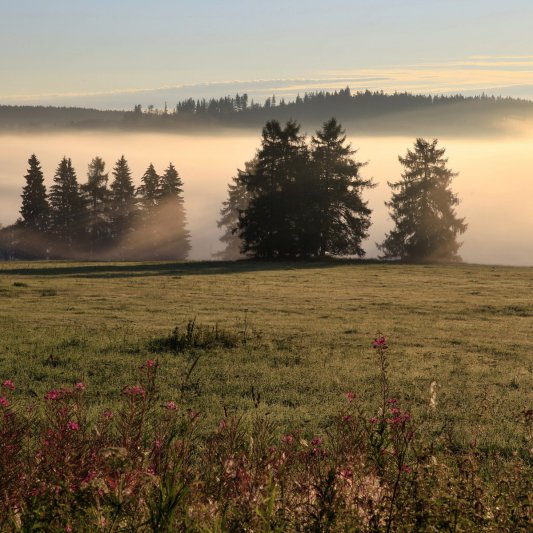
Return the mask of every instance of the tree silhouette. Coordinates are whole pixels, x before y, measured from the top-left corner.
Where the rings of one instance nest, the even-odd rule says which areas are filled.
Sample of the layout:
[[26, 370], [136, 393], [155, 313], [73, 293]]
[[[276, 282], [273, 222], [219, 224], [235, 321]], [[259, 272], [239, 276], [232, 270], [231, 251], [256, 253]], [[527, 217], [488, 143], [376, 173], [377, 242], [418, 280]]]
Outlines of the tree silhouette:
[[81, 189], [86, 197], [88, 205], [88, 217], [87, 228], [90, 250], [91, 253], [107, 245], [110, 238], [110, 192], [107, 187], [108, 179], [108, 173], [105, 173], [105, 162], [98, 156], [92, 159], [88, 166], [87, 183], [81, 185]]
[[404, 169], [401, 180], [389, 184], [393, 191], [391, 202], [385, 202], [390, 209], [395, 226], [379, 247], [386, 259], [395, 258], [408, 261], [456, 261], [461, 260], [457, 252], [461, 244], [457, 242], [457, 235], [465, 232], [467, 226], [462, 218], [457, 218], [454, 208], [459, 202], [458, 197], [450, 190], [451, 181], [457, 174], [446, 167], [448, 160], [444, 157], [445, 149], [437, 148], [437, 138], [430, 142], [418, 137], [414, 144], [414, 150], [408, 150], [406, 156], [398, 158]]
[[235, 260], [243, 257], [242, 251], [243, 243], [239, 235], [239, 217], [245, 210], [248, 206], [250, 201], [250, 193], [247, 191], [242, 174], [250, 174], [254, 172], [257, 163], [256, 159], [245, 163], [245, 171], [237, 170], [237, 176], [232, 178], [232, 182], [228, 186], [228, 198], [223, 203], [220, 213], [220, 217], [217, 223], [217, 228], [224, 228], [224, 232], [220, 239], [221, 242], [225, 244], [225, 249], [215, 255], [222, 260]]
[[[49, 200], [51, 209], [50, 228], [55, 240], [60, 243], [60, 247], [67, 253], [72, 250], [74, 244], [78, 245], [84, 236], [86, 219], [86, 205], [81, 193], [77, 180], [76, 174], [70, 158], [63, 157], [58, 166], [54, 178], [54, 183], [50, 190]], [[59, 254], [63, 253], [60, 249]]]
[[355, 152], [346, 141], [345, 132], [335, 118], [324, 123], [322, 130], [318, 131], [311, 141], [313, 165], [318, 176], [317, 191], [317, 209], [313, 217], [318, 226], [319, 242], [318, 255], [324, 256], [326, 253], [363, 256], [365, 252], [361, 247], [361, 242], [368, 234], [371, 211], [361, 197], [362, 192], [365, 188], [374, 187], [372, 181], [363, 179], [358, 172], [363, 165], [352, 158]]
[[111, 232], [113, 240], [119, 245], [120, 251], [120, 255], [125, 258], [128, 247], [131, 243], [130, 239], [135, 227], [137, 216], [137, 209], [135, 195], [135, 188], [131, 176], [131, 172], [128, 164], [123, 154], [115, 165], [112, 173], [114, 178], [110, 186], [111, 192]]
[[261, 147], [257, 154], [257, 164], [252, 172], [241, 173], [238, 178], [244, 185], [250, 196], [248, 207], [241, 213], [239, 225], [240, 235], [243, 241], [243, 252], [248, 252], [259, 258], [270, 258], [308, 255], [309, 251], [302, 236], [306, 228], [301, 224], [305, 206], [300, 203], [301, 197], [300, 192], [305, 189], [305, 182], [309, 174], [309, 151], [305, 143], [305, 137], [299, 134], [300, 126], [292, 121], [287, 122], [283, 129], [277, 120], [268, 121], [263, 129]]
[[26, 184], [23, 188], [22, 199], [22, 205], [20, 211], [21, 217], [21, 225], [26, 229], [37, 232], [44, 233], [48, 230], [49, 225], [50, 207], [47, 199], [46, 188], [44, 184], [44, 178], [40, 163], [34, 153], [28, 160], [29, 168], [25, 176]]

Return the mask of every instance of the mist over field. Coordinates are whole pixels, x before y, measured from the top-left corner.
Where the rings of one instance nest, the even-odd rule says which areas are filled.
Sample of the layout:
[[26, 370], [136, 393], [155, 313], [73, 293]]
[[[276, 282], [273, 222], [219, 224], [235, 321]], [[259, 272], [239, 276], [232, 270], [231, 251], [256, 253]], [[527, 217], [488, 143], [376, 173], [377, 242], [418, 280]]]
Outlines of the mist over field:
[[[148, 133], [73, 132], [46, 134], [5, 134], [0, 136], [0, 224], [12, 224], [19, 215], [20, 197], [29, 156], [35, 152], [44, 171], [47, 188], [51, 185], [56, 168], [62, 156], [71, 157], [80, 183], [86, 182], [87, 165], [94, 156], [103, 157], [110, 176], [115, 162], [123, 153], [129, 163], [135, 184], [139, 186], [141, 176], [151, 162], [159, 173], [172, 161], [184, 182], [184, 195], [189, 229], [192, 235], [192, 249], [189, 259], [209, 259], [222, 248], [216, 223], [228, 183], [238, 168], [253, 157], [260, 144], [260, 130], [255, 134], [231, 132], [225, 135], [188, 135]], [[459, 173], [451, 186], [462, 201], [456, 212], [469, 224], [460, 253], [465, 262], [517, 265], [533, 265], [533, 153], [532, 149], [533, 131], [518, 137], [475, 139], [440, 138], [439, 146], [446, 148], [450, 168]], [[373, 212], [370, 238], [362, 244], [369, 258], [378, 256], [375, 242], [381, 242], [392, 224], [383, 202], [391, 197], [387, 181], [397, 181], [402, 170], [397, 158], [413, 145], [413, 137], [348, 137], [357, 150], [356, 159], [368, 162], [361, 175], [372, 178], [379, 185], [365, 195]]]

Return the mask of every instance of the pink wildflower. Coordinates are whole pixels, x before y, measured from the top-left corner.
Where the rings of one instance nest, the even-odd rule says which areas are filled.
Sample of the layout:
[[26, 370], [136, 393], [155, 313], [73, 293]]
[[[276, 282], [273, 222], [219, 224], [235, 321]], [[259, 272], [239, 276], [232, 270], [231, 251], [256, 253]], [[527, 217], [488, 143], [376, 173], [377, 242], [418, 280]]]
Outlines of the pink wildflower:
[[0, 397], [0, 405], [6, 408], [9, 407], [10, 403], [8, 399], [4, 397]]
[[56, 400], [60, 399], [63, 395], [63, 390], [57, 389], [52, 389], [45, 395], [45, 399], [48, 400]]
[[73, 529], [71, 525], [69, 524], [67, 524], [65, 528], [65, 531], [68, 533], [72, 533], [73, 531]]
[[148, 359], [145, 363], [144, 367], [145, 366], [147, 368], [152, 368], [156, 366], [156, 364], [155, 360], [151, 359]]
[[84, 383], [80, 381], [75, 384], [75, 389], [76, 389], [80, 391], [84, 391], [86, 388], [86, 387]]
[[170, 401], [165, 404], [165, 408], [168, 410], [177, 410], [177, 405], [174, 401]]
[[375, 338], [372, 344], [373, 348], [375, 349], [379, 349], [383, 350], [388, 348], [387, 341], [385, 337], [384, 336], [380, 336], [376, 338]]
[[345, 393], [345, 396], [350, 403], [352, 401], [356, 398], [356, 394], [353, 392], [350, 391]]
[[379, 422], [379, 419], [377, 417], [373, 417], [369, 419], [369, 422], [373, 424], [375, 424]]
[[349, 422], [352, 418], [352, 416], [350, 415], [347, 415], [343, 416], [343, 421], [345, 422]]
[[113, 413], [111, 410], [107, 409], [103, 411], [102, 415], [104, 419], [108, 420], [112, 418], [113, 417]]
[[395, 398], [391, 398], [387, 400], [387, 404], [392, 405], [399, 403], [397, 402], [399, 401]]
[[403, 464], [401, 468], [401, 471], [408, 474], [412, 473], [412, 468], [405, 464]]
[[135, 385], [137, 386], [132, 386], [128, 387], [124, 390], [124, 394], [125, 394], [132, 397], [137, 396], [141, 396], [139, 397], [145, 398], [146, 392], [145, 394], [145, 389], [141, 386], [139, 385]]
[[5, 388], [11, 390], [15, 390], [16, 386], [15, 388], [13, 381], [12, 383], [12, 380], [5, 380], [2, 385]]
[[340, 471], [340, 476], [344, 478], [344, 479], [348, 479], [352, 477], [353, 475], [353, 471], [349, 468], [345, 468]]
[[78, 431], [80, 428], [79, 424], [77, 422], [73, 421], [69, 421], [67, 425], [67, 428], [72, 431]]
[[315, 446], [320, 446], [322, 442], [322, 439], [319, 437], [314, 437], [311, 442], [312, 445]]
[[283, 442], [290, 445], [294, 442], [294, 438], [291, 434], [287, 434], [282, 438]]

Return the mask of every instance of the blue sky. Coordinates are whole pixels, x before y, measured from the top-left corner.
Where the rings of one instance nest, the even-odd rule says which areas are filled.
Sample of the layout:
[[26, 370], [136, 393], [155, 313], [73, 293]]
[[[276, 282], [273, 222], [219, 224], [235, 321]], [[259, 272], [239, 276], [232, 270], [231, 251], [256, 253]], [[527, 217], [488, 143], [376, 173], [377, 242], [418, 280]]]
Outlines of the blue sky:
[[331, 88], [348, 84], [356, 88], [412, 90], [416, 92], [463, 92], [487, 90], [533, 97], [533, 0], [371, 0], [365, 1], [353, 0], [273, 0], [262, 2], [238, 0], [170, 1], [106, 0], [79, 1], [71, 0], [0, 0], [0, 103], [69, 103], [118, 107], [146, 97], [158, 106], [165, 97], [225, 95], [245, 87], [259, 99], [272, 91], [289, 96], [306, 89]]

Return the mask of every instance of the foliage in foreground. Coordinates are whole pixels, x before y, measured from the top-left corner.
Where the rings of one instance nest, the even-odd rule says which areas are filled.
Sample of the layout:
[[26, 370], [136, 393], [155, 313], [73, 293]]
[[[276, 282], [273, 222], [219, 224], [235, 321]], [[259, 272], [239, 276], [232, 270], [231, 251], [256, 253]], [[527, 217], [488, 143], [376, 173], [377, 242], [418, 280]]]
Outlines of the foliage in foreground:
[[[346, 406], [332, 419], [326, 434], [308, 438], [299, 432], [281, 435], [258, 406], [250, 416], [225, 415], [209, 435], [200, 438], [197, 429], [200, 414], [159, 395], [157, 384], [158, 361], [149, 360], [140, 367], [139, 382], [122, 390], [120, 406], [113, 412], [105, 409], [94, 421], [88, 418], [84, 383], [49, 391], [43, 400], [31, 406], [17, 405], [16, 385], [8, 379], [2, 384], [0, 431], [0, 528], [7, 531], [177, 531], [331, 531], [338, 530], [381, 531], [527, 531], [531, 524], [531, 480], [533, 474], [527, 450], [519, 450], [509, 458], [481, 451], [475, 441], [466, 449], [459, 447], [447, 430], [431, 436], [423, 420], [414, 420], [407, 409], [389, 395], [385, 338], [379, 337], [373, 342], [381, 375], [380, 406], [376, 413], [365, 413], [355, 392], [346, 392]], [[525, 412], [526, 444], [531, 438], [532, 412]], [[434, 390], [428, 402], [427, 419], [438, 406]]]

